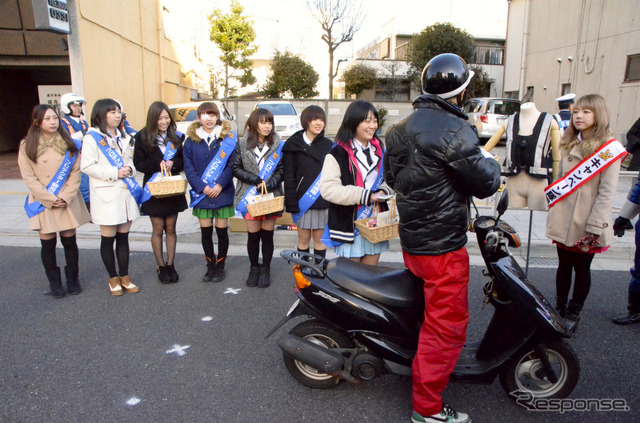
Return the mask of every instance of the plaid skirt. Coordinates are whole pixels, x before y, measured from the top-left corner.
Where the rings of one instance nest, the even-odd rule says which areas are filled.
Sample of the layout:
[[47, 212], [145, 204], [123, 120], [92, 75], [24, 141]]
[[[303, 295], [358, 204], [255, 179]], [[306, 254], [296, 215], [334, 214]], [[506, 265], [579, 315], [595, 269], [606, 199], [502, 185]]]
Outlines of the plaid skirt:
[[308, 229], [313, 230], [320, 229], [324, 229], [328, 221], [328, 209], [309, 209], [296, 223], [297, 227], [301, 229]]

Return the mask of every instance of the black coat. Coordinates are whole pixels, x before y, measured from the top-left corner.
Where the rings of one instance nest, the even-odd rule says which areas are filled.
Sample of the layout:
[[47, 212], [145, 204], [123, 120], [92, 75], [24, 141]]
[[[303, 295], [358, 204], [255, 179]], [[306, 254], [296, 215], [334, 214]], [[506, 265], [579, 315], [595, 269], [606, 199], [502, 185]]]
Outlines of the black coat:
[[494, 160], [483, 157], [478, 144], [478, 138], [468, 123], [466, 115], [456, 107], [433, 95], [424, 95], [414, 99], [414, 112], [401, 120], [388, 130], [386, 137], [387, 150], [384, 158], [385, 182], [396, 191], [400, 223], [399, 231], [402, 247], [408, 253], [414, 255], [439, 255], [459, 249], [467, 242], [469, 196], [484, 198], [496, 192], [500, 184], [500, 165]]
[[634, 154], [628, 166], [627, 171], [633, 171], [640, 170], [640, 117], [629, 130], [626, 135], [627, 141], [626, 149], [629, 153]]
[[[299, 212], [298, 202], [315, 180], [321, 172], [325, 157], [331, 150], [333, 143], [330, 139], [326, 138], [323, 133], [316, 137], [310, 145], [305, 142], [303, 136], [304, 130], [300, 130], [291, 136], [286, 142], [283, 148], [284, 176], [285, 208], [287, 212], [294, 213]], [[318, 198], [310, 208], [313, 209], [325, 209], [329, 207], [329, 203], [320, 196]]]
[[[163, 159], [163, 153], [157, 145], [151, 149], [146, 140], [146, 132], [144, 128], [138, 132], [134, 137], [135, 144], [133, 161], [137, 171], [144, 173], [143, 187], [156, 172], [160, 172], [160, 164]], [[142, 204], [141, 208], [141, 212], [152, 217], [163, 217], [175, 215], [187, 208], [187, 204], [185, 195], [178, 195], [174, 196], [161, 198], [152, 198]], [[179, 148], [173, 159], [172, 173], [177, 174], [184, 169], [182, 144], [185, 140], [182, 134]]]

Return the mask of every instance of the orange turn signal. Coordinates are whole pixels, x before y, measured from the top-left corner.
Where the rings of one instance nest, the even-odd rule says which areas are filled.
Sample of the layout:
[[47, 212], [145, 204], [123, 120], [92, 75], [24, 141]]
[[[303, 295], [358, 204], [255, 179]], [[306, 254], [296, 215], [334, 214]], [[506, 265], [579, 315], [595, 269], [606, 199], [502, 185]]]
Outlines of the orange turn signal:
[[300, 269], [300, 265], [295, 265], [293, 268], [294, 277], [298, 288], [303, 289], [309, 287], [311, 284], [309, 280], [306, 277], [301, 271]]

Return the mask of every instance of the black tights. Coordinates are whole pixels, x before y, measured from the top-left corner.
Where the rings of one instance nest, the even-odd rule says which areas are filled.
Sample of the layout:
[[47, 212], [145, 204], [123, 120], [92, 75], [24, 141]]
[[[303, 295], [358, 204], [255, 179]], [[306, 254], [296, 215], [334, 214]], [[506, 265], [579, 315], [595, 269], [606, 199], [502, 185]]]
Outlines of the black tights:
[[564, 298], [568, 298], [572, 280], [572, 274], [575, 270], [575, 280], [573, 294], [571, 301], [579, 305], [583, 305], [589, 293], [591, 282], [590, 267], [595, 254], [589, 253], [580, 253], [568, 250], [558, 247], [557, 251], [558, 253], [559, 263], [556, 275], [556, 292], [558, 297]]
[[151, 217], [152, 228], [153, 230], [151, 240], [152, 247], [158, 266], [163, 266], [165, 265], [163, 253], [163, 236], [166, 232], [167, 259], [166, 264], [173, 266], [174, 262], [177, 240], [176, 230], [177, 214], [164, 217]]

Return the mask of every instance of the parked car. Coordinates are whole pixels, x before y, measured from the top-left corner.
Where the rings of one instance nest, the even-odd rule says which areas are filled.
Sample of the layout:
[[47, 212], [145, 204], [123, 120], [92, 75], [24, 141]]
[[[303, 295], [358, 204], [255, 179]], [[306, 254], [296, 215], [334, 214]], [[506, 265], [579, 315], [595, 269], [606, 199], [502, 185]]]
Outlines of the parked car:
[[[197, 119], [197, 109], [199, 105], [206, 101], [200, 101], [196, 102], [193, 102], [169, 105], [170, 112], [176, 123], [177, 130], [183, 133], [186, 133], [187, 129], [191, 123]], [[237, 125], [235, 115], [229, 113], [224, 103], [218, 100], [205, 100], [215, 103], [221, 114], [221, 119], [230, 121], [232, 124], [232, 128], [237, 134]]]
[[270, 110], [274, 116], [275, 129], [282, 139], [285, 140], [294, 133], [302, 129], [299, 117], [295, 108], [291, 102], [285, 101], [259, 101], [255, 108], [260, 108]]
[[[469, 118], [470, 125], [475, 129], [482, 144], [486, 143], [489, 138], [494, 135], [505, 122], [509, 116], [520, 111], [520, 101], [513, 99], [499, 98], [481, 97], [467, 100], [463, 106], [463, 110]], [[507, 137], [503, 133], [502, 140]]]

